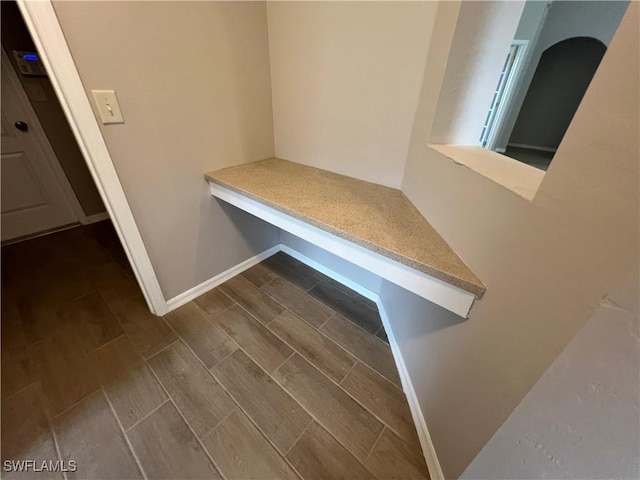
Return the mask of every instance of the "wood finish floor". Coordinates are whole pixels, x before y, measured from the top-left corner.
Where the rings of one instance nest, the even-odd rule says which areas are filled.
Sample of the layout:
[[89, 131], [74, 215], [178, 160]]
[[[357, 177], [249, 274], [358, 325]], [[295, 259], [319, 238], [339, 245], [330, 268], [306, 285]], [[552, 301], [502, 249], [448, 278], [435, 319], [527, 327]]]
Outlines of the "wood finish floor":
[[[2, 460], [76, 461], [77, 471], [63, 473], [67, 479], [190, 478], [259, 479], [400, 479], [429, 478], [405, 398], [375, 304], [281, 252], [162, 318], [149, 314], [110, 223], [104, 222], [2, 247]], [[64, 478], [61, 472], [2, 473], [3, 478]]]

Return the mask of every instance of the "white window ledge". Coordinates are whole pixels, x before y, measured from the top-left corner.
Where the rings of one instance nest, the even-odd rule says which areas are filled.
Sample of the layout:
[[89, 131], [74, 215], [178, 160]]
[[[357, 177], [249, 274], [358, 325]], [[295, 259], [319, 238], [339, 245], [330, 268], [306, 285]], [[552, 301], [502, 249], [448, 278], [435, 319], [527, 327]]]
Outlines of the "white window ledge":
[[476, 146], [443, 144], [428, 144], [429, 147], [444, 155], [457, 164], [465, 166], [524, 198], [528, 200], [533, 199], [546, 172], [493, 151]]

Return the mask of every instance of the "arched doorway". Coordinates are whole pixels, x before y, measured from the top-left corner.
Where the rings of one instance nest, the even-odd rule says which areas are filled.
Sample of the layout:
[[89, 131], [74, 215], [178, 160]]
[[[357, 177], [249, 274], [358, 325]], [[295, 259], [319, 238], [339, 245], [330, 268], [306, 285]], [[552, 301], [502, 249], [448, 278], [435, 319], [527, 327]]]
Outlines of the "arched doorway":
[[606, 51], [606, 46], [599, 40], [588, 37], [574, 37], [554, 44], [543, 52], [523, 103], [509, 141], [510, 145], [553, 152], [557, 149]]

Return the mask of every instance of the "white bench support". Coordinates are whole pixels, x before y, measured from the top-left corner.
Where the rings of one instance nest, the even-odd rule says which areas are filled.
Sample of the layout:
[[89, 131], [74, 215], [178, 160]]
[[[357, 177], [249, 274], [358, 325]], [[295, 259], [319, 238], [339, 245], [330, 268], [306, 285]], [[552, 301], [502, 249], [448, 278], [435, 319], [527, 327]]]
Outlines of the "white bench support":
[[211, 194], [224, 201], [311, 243], [408, 290], [467, 319], [475, 298], [473, 294], [395, 261], [309, 224], [213, 182], [209, 182]]

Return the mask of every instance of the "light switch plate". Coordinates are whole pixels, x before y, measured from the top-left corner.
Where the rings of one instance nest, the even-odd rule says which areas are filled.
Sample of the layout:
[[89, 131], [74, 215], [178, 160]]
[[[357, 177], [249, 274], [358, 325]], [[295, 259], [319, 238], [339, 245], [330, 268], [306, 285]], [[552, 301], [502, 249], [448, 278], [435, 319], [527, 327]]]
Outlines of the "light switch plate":
[[114, 90], [92, 90], [92, 94], [96, 103], [96, 104], [103, 124], [125, 123], [117, 100], [117, 98]]

